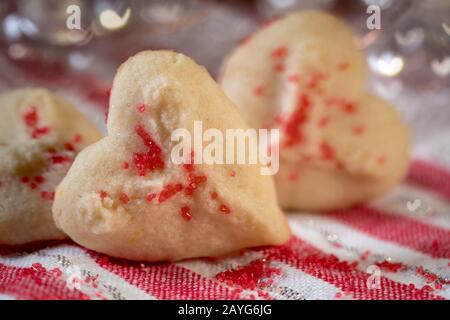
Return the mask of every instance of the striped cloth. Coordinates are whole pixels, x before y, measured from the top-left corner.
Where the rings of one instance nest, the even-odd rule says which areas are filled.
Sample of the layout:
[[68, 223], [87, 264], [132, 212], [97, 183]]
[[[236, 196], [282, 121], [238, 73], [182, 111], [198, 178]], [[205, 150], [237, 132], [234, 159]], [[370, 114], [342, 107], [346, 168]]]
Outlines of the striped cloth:
[[405, 183], [390, 194], [369, 206], [363, 206], [337, 212], [323, 213], [287, 213], [293, 235], [289, 243], [283, 246], [258, 248], [244, 251], [237, 255], [221, 259], [201, 259], [172, 263], [157, 264], [132, 262], [108, 257], [88, 250], [70, 242], [46, 243], [23, 247], [0, 247], [0, 298], [5, 299], [450, 299], [450, 172], [438, 166], [422, 160], [415, 160]]

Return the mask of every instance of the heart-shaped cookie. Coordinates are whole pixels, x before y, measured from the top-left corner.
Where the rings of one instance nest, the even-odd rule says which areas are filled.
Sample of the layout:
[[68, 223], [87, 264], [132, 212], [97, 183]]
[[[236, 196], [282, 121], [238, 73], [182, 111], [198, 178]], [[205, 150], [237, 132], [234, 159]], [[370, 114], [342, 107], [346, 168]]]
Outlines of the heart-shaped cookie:
[[224, 63], [221, 75], [221, 84], [226, 94], [238, 107], [245, 120], [255, 128], [277, 127], [281, 129], [280, 154], [280, 170], [275, 179], [281, 207], [316, 210], [341, 208], [371, 199], [387, 191], [402, 179], [409, 165], [409, 133], [392, 106], [365, 91], [366, 77], [366, 63], [364, 54], [355, 46], [352, 34], [342, 21], [322, 12], [306, 11], [289, 15], [266, 26], [248, 39], [231, 53]]
[[0, 244], [17, 245], [40, 240], [60, 239], [66, 236], [57, 229], [53, 221], [51, 210], [55, 189], [66, 173], [76, 153], [89, 144], [99, 140], [101, 135], [93, 125], [67, 101], [43, 89], [22, 89], [0, 94]]
[[121, 66], [114, 80], [110, 101], [110, 108], [107, 125], [109, 135], [79, 154], [66, 177], [57, 189], [53, 211], [56, 224], [75, 241], [89, 248], [112, 256], [138, 260], [157, 261], [222, 255], [247, 247], [282, 243], [288, 240], [290, 232], [284, 217], [277, 204], [275, 189], [271, 177], [260, 175], [260, 165], [209, 164], [191, 163], [175, 164], [171, 156], [173, 148], [178, 144], [171, 137], [174, 131], [181, 128], [186, 129], [193, 135], [194, 121], [201, 121], [204, 129], [213, 128], [222, 132], [231, 128], [246, 128], [246, 124], [237, 111], [205, 69], [181, 54], [167, 51], [147, 51], [135, 55]]

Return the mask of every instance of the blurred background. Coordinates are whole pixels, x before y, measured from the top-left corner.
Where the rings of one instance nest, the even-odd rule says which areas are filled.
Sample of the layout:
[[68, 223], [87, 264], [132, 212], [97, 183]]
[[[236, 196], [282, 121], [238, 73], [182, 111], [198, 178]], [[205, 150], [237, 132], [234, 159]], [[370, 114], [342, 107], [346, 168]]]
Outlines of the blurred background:
[[[0, 4], [1, 33], [0, 38], [0, 90], [26, 86], [43, 86], [48, 87], [64, 95], [79, 105], [103, 127], [103, 114], [107, 107], [108, 92], [117, 67], [131, 55], [141, 50], [169, 48], [187, 54], [206, 67], [215, 78], [225, 55], [244, 38], [259, 28], [262, 24], [289, 12], [314, 8], [330, 12], [346, 20], [355, 33], [355, 39], [360, 47], [366, 51], [371, 74], [368, 85], [370, 90], [394, 103], [413, 129], [416, 148], [415, 153], [420, 155], [422, 142], [443, 144], [439, 140], [443, 129], [450, 129], [450, 0], [353, 0], [255, 0], [251, 1], [173, 0], [2, 0]], [[366, 22], [371, 13], [367, 12], [370, 5], [377, 5], [381, 10], [381, 29], [368, 29]], [[438, 156], [450, 161], [450, 145], [448, 150], [440, 150]]]

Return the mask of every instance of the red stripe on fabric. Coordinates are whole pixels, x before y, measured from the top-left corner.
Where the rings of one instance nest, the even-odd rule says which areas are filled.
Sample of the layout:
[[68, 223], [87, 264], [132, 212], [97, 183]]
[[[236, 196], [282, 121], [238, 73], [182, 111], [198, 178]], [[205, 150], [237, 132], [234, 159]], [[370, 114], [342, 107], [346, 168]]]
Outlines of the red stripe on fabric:
[[416, 300], [443, 299], [425, 287], [420, 289], [416, 288], [413, 284], [405, 284], [397, 282], [383, 276], [380, 277], [380, 289], [369, 289], [367, 286], [367, 281], [369, 274], [357, 269], [357, 261], [351, 262], [339, 260], [336, 256], [329, 254], [323, 252], [300, 239], [294, 237], [288, 244], [279, 247], [264, 249], [266, 255], [265, 259], [271, 261], [279, 261], [298, 269], [317, 278], [332, 284], [341, 290], [346, 294], [350, 294], [357, 299], [373, 299], [377, 300], [394, 299]]
[[113, 273], [122, 278], [129, 283], [159, 299], [228, 299], [232, 298], [231, 292], [225, 286], [210, 279], [204, 277], [183, 267], [168, 263], [161, 263], [157, 264], [133, 262], [120, 259], [112, 259], [89, 250], [88, 252], [99, 265], [106, 270]]
[[415, 160], [412, 164], [407, 180], [410, 183], [424, 188], [429, 189], [439, 194], [445, 198], [450, 201], [450, 171], [434, 164], [421, 160]]
[[19, 299], [54, 300], [82, 300], [89, 299], [88, 296], [76, 289], [72, 290], [68, 288], [64, 279], [42, 267], [38, 268], [31, 267], [23, 268], [12, 266], [10, 266], [0, 263], [0, 293], [2, 293], [13, 296]]
[[326, 218], [332, 218], [349, 226], [379, 239], [395, 243], [429, 255], [435, 258], [443, 258], [450, 259], [450, 231], [439, 227], [426, 224], [408, 217], [363, 206], [360, 206], [349, 209], [340, 211], [330, 212], [326, 214]]

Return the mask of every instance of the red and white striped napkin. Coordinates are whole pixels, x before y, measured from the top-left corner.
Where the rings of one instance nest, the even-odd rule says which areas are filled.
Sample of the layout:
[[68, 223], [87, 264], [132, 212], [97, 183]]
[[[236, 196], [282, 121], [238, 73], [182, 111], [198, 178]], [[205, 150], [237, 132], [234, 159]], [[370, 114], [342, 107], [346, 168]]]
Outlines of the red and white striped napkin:
[[450, 172], [424, 161], [415, 161], [407, 181], [388, 196], [372, 205], [331, 213], [289, 213], [288, 217], [294, 235], [290, 242], [284, 246], [252, 249], [235, 256], [221, 259], [203, 259], [161, 264], [141, 263], [109, 258], [69, 242], [40, 244], [18, 248], [5, 247], [0, 249], [0, 298], [23, 299], [450, 299]]

